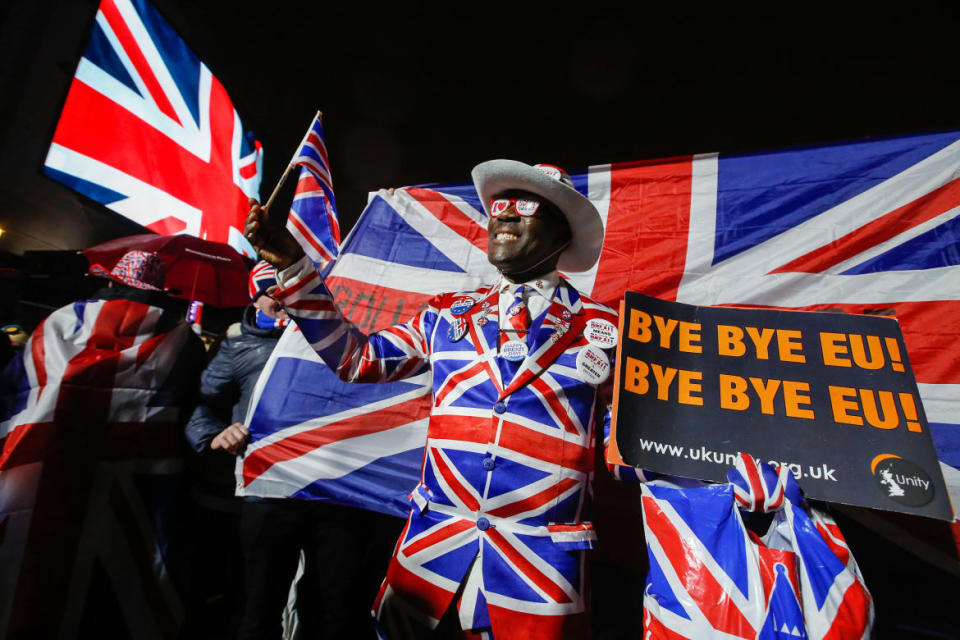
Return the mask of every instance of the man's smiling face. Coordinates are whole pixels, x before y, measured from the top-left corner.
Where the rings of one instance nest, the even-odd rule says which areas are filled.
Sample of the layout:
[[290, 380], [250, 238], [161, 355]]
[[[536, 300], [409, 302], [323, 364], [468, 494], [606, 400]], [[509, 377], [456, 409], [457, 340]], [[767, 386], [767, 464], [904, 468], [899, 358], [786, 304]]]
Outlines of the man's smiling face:
[[553, 270], [561, 253], [560, 249], [569, 242], [571, 235], [567, 220], [560, 211], [540, 196], [522, 190], [511, 190], [496, 195], [494, 199], [502, 198], [538, 200], [541, 204], [532, 216], [520, 216], [512, 205], [496, 217], [491, 216], [488, 223], [488, 259], [496, 268], [516, 282], [528, 280]]

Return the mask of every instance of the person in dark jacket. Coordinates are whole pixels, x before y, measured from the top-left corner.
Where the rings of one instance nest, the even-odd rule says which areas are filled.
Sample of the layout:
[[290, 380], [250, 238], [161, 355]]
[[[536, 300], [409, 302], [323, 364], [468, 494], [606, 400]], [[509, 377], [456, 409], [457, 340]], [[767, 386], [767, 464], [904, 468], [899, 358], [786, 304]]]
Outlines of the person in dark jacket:
[[[270, 297], [269, 290], [276, 287], [272, 269], [266, 271], [259, 263], [250, 274], [252, 304], [245, 309], [241, 322], [241, 335], [225, 339], [202, 375], [201, 390], [204, 402], [198, 406], [186, 428], [186, 438], [197, 453], [221, 449], [234, 456], [241, 451], [249, 435], [243, 424], [247, 407], [256, 382], [289, 319], [279, 302]], [[228, 414], [232, 417], [228, 426], [223, 418]]]
[[251, 537], [243, 535], [243, 511], [259, 509], [257, 505], [244, 507], [244, 502], [234, 496], [234, 456], [242, 452], [249, 435], [243, 423], [255, 384], [288, 320], [281, 306], [268, 293], [276, 286], [275, 271], [265, 263], [259, 263], [251, 271], [249, 282], [251, 302], [242, 315], [239, 334], [225, 338], [202, 374], [200, 388], [201, 399], [185, 428], [186, 441], [198, 455], [193, 459], [195, 516], [199, 540], [195, 553], [193, 591], [182, 638], [233, 635], [239, 627], [245, 598], [256, 610], [261, 599], [256, 577], [244, 579], [250, 563], [238, 563], [236, 558], [256, 553], [243, 542]]

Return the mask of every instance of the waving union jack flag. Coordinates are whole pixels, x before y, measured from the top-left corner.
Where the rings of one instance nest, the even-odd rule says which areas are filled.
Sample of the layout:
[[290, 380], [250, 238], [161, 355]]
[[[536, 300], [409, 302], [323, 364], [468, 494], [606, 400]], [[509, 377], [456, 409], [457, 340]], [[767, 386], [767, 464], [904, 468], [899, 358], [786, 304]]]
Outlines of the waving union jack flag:
[[301, 167], [298, 183], [286, 226], [313, 262], [321, 267], [337, 257], [339, 251], [340, 233], [328, 156], [324, 138], [321, 115], [318, 111], [291, 163]]
[[[591, 271], [569, 277], [579, 291], [614, 307], [626, 289], [693, 304], [733, 304], [894, 314], [900, 321], [953, 503], [960, 504], [960, 375], [957, 366], [960, 323], [960, 133], [955, 132], [734, 157], [714, 154], [592, 167], [572, 177], [576, 187], [596, 204], [607, 228], [601, 260]], [[367, 332], [409, 319], [434, 293], [471, 289], [496, 277], [486, 258], [486, 220], [472, 186], [460, 184], [377, 193], [345, 243], [328, 280], [339, 306], [354, 323]], [[306, 444], [283, 460], [244, 471], [251, 490], [260, 476], [278, 491], [294, 494], [309, 484], [312, 496], [323, 497], [326, 480], [288, 473], [286, 468], [309, 448]], [[290, 388], [308, 390], [316, 383], [287, 369], [284, 374], [265, 374], [262, 399], [253, 415], [265, 426], [278, 415], [279, 405], [265, 400]], [[356, 431], [338, 431], [337, 442], [380, 425], [375, 407], [363, 419], [364, 403], [357, 399], [351, 419]], [[403, 494], [392, 481], [383, 493], [353, 494], [353, 503], [383, 509], [383, 495]], [[332, 414], [321, 401], [315, 407], [317, 419], [302, 424], [317, 427]], [[298, 426], [282, 419], [285, 437], [296, 437]], [[410, 451], [423, 444], [411, 441], [390, 451]], [[372, 387], [355, 385], [352, 392], [362, 398]], [[360, 457], [353, 472], [371, 463], [368, 457]], [[411, 471], [406, 492], [418, 481]]]
[[239, 117], [224, 87], [146, 0], [102, 0], [91, 38], [78, 67], [45, 162], [46, 174], [159, 234], [186, 233], [229, 244], [252, 257], [253, 251], [241, 233], [250, 197], [257, 197], [261, 178], [262, 148], [250, 132], [244, 131]]

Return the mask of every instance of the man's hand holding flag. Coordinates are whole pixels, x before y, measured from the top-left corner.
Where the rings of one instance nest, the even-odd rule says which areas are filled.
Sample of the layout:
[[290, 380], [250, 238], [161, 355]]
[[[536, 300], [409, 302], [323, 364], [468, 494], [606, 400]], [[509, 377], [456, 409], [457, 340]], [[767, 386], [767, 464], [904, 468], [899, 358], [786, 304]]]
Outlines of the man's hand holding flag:
[[[318, 111], [274, 191], [262, 209], [251, 199], [251, 214], [248, 218], [245, 233], [251, 241], [256, 231], [260, 232], [262, 242], [253, 242], [263, 258], [280, 268], [287, 266], [271, 259], [271, 247], [279, 249], [280, 245], [289, 244], [291, 238], [278, 229], [271, 229], [266, 217], [269, 209], [283, 184], [296, 167], [300, 166], [300, 175], [286, 225], [286, 230], [302, 251], [320, 268], [336, 258], [339, 252], [340, 235], [328, 156], [324, 140], [322, 124], [322, 113]], [[283, 253], [301, 255], [300, 249]]]

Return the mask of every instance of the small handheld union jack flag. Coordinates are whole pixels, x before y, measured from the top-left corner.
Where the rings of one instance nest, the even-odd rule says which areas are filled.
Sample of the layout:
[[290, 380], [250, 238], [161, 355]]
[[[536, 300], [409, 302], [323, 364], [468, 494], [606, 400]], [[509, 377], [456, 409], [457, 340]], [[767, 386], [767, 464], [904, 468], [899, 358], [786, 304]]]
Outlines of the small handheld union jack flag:
[[321, 267], [336, 258], [339, 252], [340, 234], [328, 155], [324, 140], [321, 118], [322, 114], [318, 111], [291, 162], [289, 169], [300, 165], [300, 174], [293, 202], [288, 216], [287, 227], [313, 262]]

